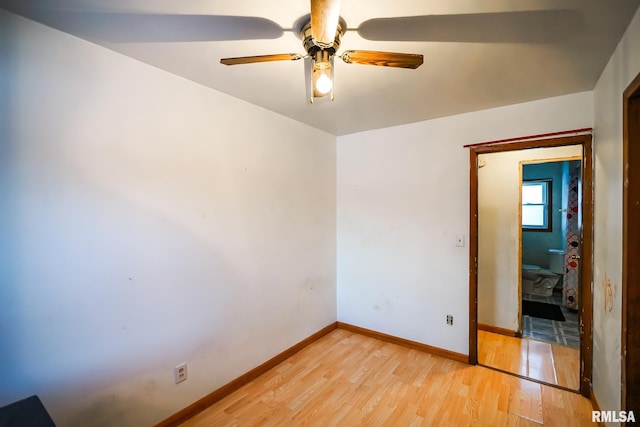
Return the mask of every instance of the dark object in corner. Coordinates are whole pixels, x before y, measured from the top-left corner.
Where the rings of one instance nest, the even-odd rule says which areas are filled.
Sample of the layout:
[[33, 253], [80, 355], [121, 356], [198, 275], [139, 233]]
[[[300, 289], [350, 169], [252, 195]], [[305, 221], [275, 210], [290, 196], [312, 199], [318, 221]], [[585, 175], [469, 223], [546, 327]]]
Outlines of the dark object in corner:
[[565, 321], [565, 318], [561, 310], [560, 306], [552, 304], [540, 302], [524, 300], [523, 299], [522, 304], [523, 315], [551, 320], [561, 321]]
[[49, 415], [44, 406], [38, 397], [35, 395], [0, 408], [0, 427], [57, 427]]

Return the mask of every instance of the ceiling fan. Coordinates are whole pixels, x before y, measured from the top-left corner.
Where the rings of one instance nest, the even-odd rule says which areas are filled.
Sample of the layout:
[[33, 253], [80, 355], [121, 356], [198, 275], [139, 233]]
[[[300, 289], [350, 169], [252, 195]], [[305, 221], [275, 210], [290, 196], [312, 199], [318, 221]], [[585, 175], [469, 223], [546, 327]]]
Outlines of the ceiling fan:
[[[223, 58], [219, 61], [225, 65], [234, 65], [264, 62], [307, 59], [306, 72], [309, 100], [312, 104], [316, 98], [328, 97], [334, 99], [333, 85], [334, 77], [334, 59], [340, 46], [340, 41], [346, 29], [346, 23], [340, 16], [340, 6], [341, 0], [310, 0], [311, 12], [309, 16], [304, 18], [299, 29], [299, 33], [302, 40], [306, 55], [294, 53], [276, 54], [227, 58]], [[423, 55], [418, 54], [356, 50], [348, 50], [337, 56], [346, 63], [363, 64], [411, 69], [415, 69], [423, 64]]]
[[229, 65], [304, 59], [308, 99], [333, 99], [334, 58], [338, 56], [343, 62], [414, 69], [423, 64], [423, 55], [403, 53], [350, 50], [337, 54], [342, 36], [348, 31], [353, 31], [366, 40], [383, 41], [482, 43], [553, 43], [570, 38], [584, 27], [584, 20], [579, 9], [549, 9], [452, 14], [448, 15], [425, 15], [368, 19], [355, 28], [348, 28], [340, 15], [341, 0], [310, 0], [310, 14], [298, 20], [289, 30], [266, 18], [249, 16], [148, 13], [120, 11], [86, 10], [79, 6], [66, 7], [42, 6], [40, 0], [0, 0], [0, 6], [15, 13], [29, 17], [44, 24], [88, 39], [114, 43], [213, 42], [234, 40], [275, 39], [281, 37], [285, 31], [294, 31], [300, 35], [306, 54], [293, 53], [227, 58], [220, 59], [222, 64]]

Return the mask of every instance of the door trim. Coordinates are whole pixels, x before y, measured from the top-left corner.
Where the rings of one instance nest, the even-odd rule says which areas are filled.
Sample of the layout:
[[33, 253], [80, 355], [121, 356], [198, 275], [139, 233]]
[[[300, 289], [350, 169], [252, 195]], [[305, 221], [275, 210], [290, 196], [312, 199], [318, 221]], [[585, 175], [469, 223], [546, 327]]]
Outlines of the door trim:
[[[640, 314], [636, 308], [629, 311], [629, 307], [637, 307], [640, 303], [640, 267], [637, 262], [640, 252], [640, 225], [637, 220], [640, 210], [640, 165], [640, 84], [640, 73], [632, 82], [623, 93], [623, 185], [622, 268], [621, 299], [622, 303], [621, 372], [621, 410], [629, 410], [640, 411], [640, 360], [640, 335], [638, 331], [640, 327]], [[635, 221], [630, 220], [635, 217]]]
[[469, 364], [478, 364], [478, 336], [477, 305], [478, 291], [477, 286], [478, 260], [478, 173], [477, 158], [479, 154], [511, 151], [535, 148], [541, 148], [571, 145], [582, 145], [582, 209], [583, 214], [582, 223], [582, 277], [580, 283], [581, 302], [580, 309], [580, 394], [589, 397], [591, 390], [592, 366], [592, 299], [593, 265], [593, 169], [592, 138], [591, 133], [565, 137], [471, 146], [470, 151], [470, 226], [469, 259]]

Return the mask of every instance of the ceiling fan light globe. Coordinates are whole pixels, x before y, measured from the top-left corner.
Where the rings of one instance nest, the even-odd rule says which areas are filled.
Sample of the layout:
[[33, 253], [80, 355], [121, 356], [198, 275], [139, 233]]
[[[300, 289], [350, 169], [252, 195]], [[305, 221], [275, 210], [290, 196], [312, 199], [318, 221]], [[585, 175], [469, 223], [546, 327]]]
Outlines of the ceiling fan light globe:
[[333, 83], [330, 77], [323, 73], [318, 77], [318, 78], [315, 83], [316, 91], [321, 94], [324, 95], [328, 94], [332, 89], [333, 85]]

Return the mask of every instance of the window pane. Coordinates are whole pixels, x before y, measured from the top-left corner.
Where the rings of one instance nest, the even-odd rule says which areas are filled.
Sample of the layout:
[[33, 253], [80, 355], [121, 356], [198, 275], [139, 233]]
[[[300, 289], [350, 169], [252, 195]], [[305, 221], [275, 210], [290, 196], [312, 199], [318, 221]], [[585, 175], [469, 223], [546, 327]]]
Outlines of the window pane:
[[522, 225], [526, 227], [545, 227], [545, 205], [522, 205]]
[[545, 202], [543, 199], [544, 193], [544, 184], [523, 184], [522, 191], [522, 204], [541, 204]]

